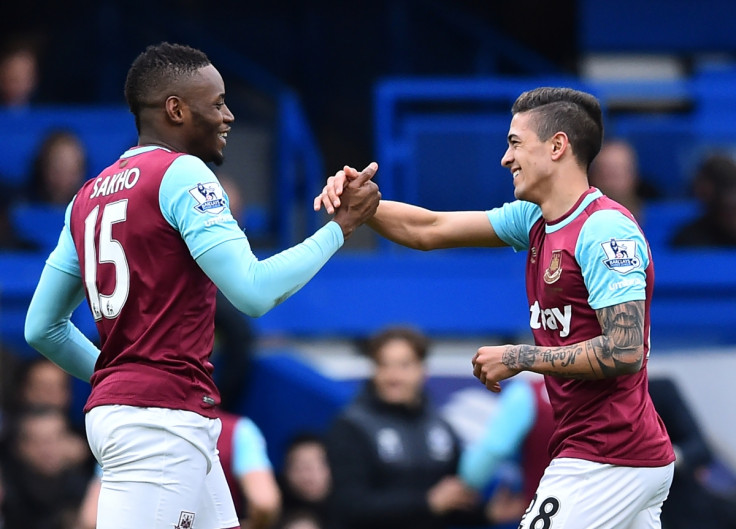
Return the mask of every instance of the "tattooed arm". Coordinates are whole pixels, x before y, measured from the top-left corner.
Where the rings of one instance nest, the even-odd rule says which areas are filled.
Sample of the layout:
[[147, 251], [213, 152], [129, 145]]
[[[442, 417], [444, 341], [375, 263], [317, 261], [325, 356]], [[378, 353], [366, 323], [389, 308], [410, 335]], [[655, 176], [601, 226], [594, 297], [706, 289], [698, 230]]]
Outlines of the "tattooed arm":
[[525, 370], [544, 374], [581, 379], [600, 379], [638, 372], [641, 368], [644, 356], [644, 301], [632, 301], [596, 310], [602, 331], [601, 335], [583, 342], [564, 346], [554, 346], [510, 345], [481, 347], [473, 359], [474, 375], [493, 391], [501, 390], [498, 382]]

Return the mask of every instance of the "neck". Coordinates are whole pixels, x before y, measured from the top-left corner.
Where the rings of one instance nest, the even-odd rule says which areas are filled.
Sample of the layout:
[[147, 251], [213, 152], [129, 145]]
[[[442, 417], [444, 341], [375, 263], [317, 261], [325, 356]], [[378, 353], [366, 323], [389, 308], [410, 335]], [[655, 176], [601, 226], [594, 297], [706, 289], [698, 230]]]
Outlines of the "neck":
[[559, 189], [552, 190], [546, 199], [541, 202], [540, 205], [544, 219], [548, 222], [555, 221], [567, 213], [590, 187], [586, 179], [573, 182], [559, 182], [562, 184]]
[[185, 152], [182, 148], [178, 147], [175, 142], [168, 141], [164, 140], [159, 136], [141, 132], [138, 139], [138, 146], [144, 146], [151, 145], [160, 146], [175, 152]]

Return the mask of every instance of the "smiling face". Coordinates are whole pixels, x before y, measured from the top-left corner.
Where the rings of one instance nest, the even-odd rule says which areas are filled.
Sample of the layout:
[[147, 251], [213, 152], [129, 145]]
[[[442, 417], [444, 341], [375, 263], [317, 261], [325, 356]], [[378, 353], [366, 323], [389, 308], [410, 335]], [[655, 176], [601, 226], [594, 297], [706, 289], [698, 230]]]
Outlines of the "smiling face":
[[182, 100], [184, 112], [183, 126], [185, 127], [184, 133], [185, 151], [200, 158], [207, 163], [212, 162], [219, 166], [224, 160], [223, 150], [226, 144], [227, 133], [230, 129], [230, 124], [234, 121], [234, 117], [225, 103], [225, 91], [223, 79], [217, 70], [212, 64], [199, 69], [197, 73], [190, 77], [182, 90]]
[[522, 112], [514, 115], [511, 121], [508, 136], [508, 147], [501, 161], [502, 165], [511, 171], [513, 178], [514, 194], [517, 199], [539, 204], [549, 192], [549, 184], [552, 168], [550, 155], [553, 148], [553, 139], [541, 142], [536, 130], [534, 115], [530, 112]]
[[517, 199], [532, 202], [539, 204], [541, 188], [549, 169], [547, 163], [547, 153], [549, 148], [547, 142], [541, 142], [537, 133], [533, 117], [530, 112], [522, 112], [514, 115], [509, 126], [508, 141], [508, 147], [501, 160], [501, 165], [510, 170], [514, 180], [514, 195]]
[[392, 404], [412, 405], [418, 402], [420, 398], [425, 378], [425, 369], [422, 361], [418, 356], [411, 343], [404, 339], [396, 338], [388, 341], [375, 353], [375, 369], [373, 377], [373, 382], [379, 398], [385, 402]]

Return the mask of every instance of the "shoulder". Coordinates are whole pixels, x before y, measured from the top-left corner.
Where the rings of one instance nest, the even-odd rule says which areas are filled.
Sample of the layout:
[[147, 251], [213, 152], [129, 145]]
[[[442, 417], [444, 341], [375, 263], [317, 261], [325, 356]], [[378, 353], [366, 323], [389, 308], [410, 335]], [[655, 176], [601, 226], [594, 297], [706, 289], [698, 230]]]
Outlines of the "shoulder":
[[641, 232], [635, 221], [624, 213], [622, 210], [610, 208], [593, 210], [584, 222], [584, 229], [590, 230], [603, 231], [624, 230], [634, 232]]
[[501, 206], [493, 209], [487, 212], [491, 219], [504, 219], [509, 217], [522, 218], [526, 219], [531, 223], [537, 220], [542, 215], [540, 206], [529, 201], [516, 200], [511, 202], [505, 203]]
[[599, 209], [590, 213], [581, 227], [578, 240], [578, 250], [588, 249], [600, 246], [608, 254], [616, 254], [618, 250], [624, 251], [630, 256], [637, 254], [647, 256], [646, 248], [647, 244], [643, 234], [636, 222], [621, 211], [616, 209]]
[[533, 226], [542, 216], [541, 208], [536, 204], [525, 201], [517, 200], [505, 204], [486, 213], [495, 232], [502, 241], [517, 250], [525, 249], [528, 245], [529, 241], [529, 233]]
[[216, 177], [212, 170], [200, 159], [194, 156], [185, 154], [177, 157], [171, 164], [165, 174], [163, 179], [162, 186], [173, 187], [187, 186], [196, 188], [197, 184], [201, 182], [204, 183], [218, 182]]
[[243, 440], [247, 440], [259, 442], [263, 438], [263, 434], [256, 424], [250, 419], [246, 417], [238, 417], [235, 426], [236, 436]]

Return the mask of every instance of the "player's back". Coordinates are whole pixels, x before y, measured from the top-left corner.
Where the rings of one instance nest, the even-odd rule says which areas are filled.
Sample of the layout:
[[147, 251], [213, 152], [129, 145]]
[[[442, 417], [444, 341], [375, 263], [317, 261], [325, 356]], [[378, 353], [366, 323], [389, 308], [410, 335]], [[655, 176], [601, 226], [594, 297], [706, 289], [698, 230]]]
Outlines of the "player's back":
[[162, 179], [173, 162], [183, 154], [151, 147], [130, 149], [117, 161], [83, 186], [74, 201], [70, 221], [71, 232], [78, 255], [86, 293], [101, 338], [101, 353], [91, 380], [92, 391], [85, 410], [104, 404], [165, 407], [190, 410], [213, 417], [212, 407], [220, 401], [211, 376], [212, 367], [209, 360], [214, 338], [214, 309], [216, 288], [194, 261], [180, 234], [162, 214], [159, 196]]

